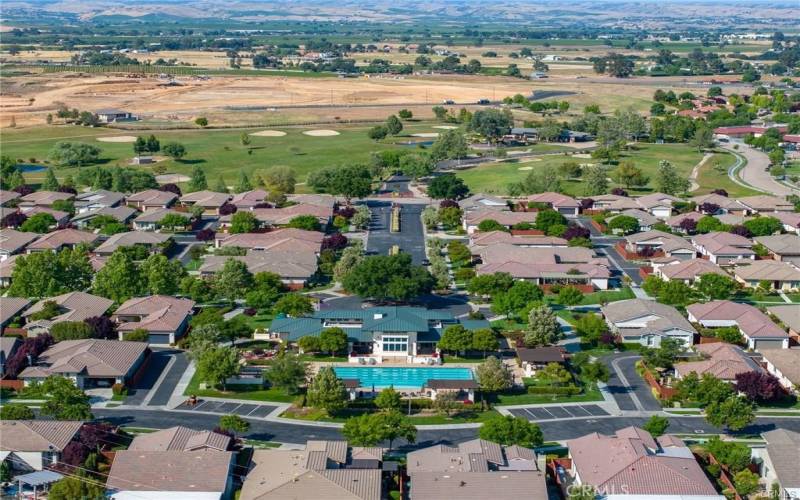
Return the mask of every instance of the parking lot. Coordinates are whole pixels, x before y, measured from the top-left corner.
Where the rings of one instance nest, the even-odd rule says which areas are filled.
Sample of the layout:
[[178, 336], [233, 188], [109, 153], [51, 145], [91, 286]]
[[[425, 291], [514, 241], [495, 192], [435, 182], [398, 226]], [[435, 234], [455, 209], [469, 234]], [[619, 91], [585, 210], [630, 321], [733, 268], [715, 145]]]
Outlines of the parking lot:
[[584, 405], [552, 406], [517, 409], [512, 409], [508, 411], [515, 416], [537, 421], [542, 420], [549, 420], [569, 418], [581, 418], [605, 416], [610, 414], [599, 406], [592, 404]]
[[242, 417], [257, 418], [263, 418], [275, 410], [278, 406], [269, 405], [249, 404], [245, 404], [212, 400], [204, 400], [201, 398], [198, 404], [191, 406], [185, 402], [176, 408], [176, 410], [193, 411], [197, 411], [222, 414], [235, 414]]

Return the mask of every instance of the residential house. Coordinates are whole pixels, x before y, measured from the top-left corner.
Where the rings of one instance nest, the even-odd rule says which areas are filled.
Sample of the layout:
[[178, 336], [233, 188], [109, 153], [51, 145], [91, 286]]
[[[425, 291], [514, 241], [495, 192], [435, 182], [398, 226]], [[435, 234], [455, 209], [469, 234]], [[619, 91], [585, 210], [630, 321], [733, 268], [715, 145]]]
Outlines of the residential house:
[[6, 288], [10, 286], [15, 265], [16, 259], [22, 256], [20, 255], [13, 255], [4, 260], [0, 260], [0, 288]]
[[262, 189], [256, 189], [236, 194], [232, 197], [230, 203], [237, 207], [238, 210], [252, 210], [265, 203], [269, 193]]
[[699, 212], [693, 211], [676, 215], [669, 218], [664, 222], [671, 228], [669, 229], [673, 231], [682, 233], [687, 234], [687, 232], [682, 226], [686, 220], [691, 220], [695, 225], [704, 215]]
[[50, 207], [57, 201], [62, 201], [71, 200], [74, 196], [73, 194], [53, 191], [37, 191], [21, 197], [18, 199], [20, 207], [28, 207], [37, 206]]
[[458, 204], [460, 209], [465, 212], [485, 209], [504, 210], [508, 210], [508, 203], [506, 199], [495, 196], [479, 193], [470, 196], [459, 201]]
[[0, 378], [5, 376], [5, 368], [7, 360], [11, 358], [22, 344], [20, 337], [14, 336], [0, 336]]
[[692, 244], [702, 256], [706, 257], [712, 262], [721, 266], [732, 265], [739, 261], [755, 259], [755, 253], [752, 249], [753, 243], [750, 239], [744, 237], [736, 234], [725, 232], [712, 232], [705, 234], [696, 235], [691, 238]]
[[142, 211], [147, 211], [155, 209], [166, 209], [173, 205], [178, 198], [176, 194], [168, 191], [164, 191], [153, 189], [150, 189], [129, 195], [126, 201], [128, 205], [132, 205]]
[[59, 251], [68, 248], [74, 248], [75, 246], [82, 245], [92, 246], [100, 239], [99, 235], [89, 232], [69, 228], [59, 230], [49, 233], [43, 235], [27, 246], [26, 251], [29, 254], [42, 251]]
[[612, 437], [595, 432], [567, 442], [572, 467], [567, 471], [573, 487], [578, 485], [593, 487], [599, 498], [617, 499], [634, 498], [638, 500], [652, 499], [656, 500], [686, 498], [697, 500], [721, 500], [726, 498], [719, 494], [695, 459], [691, 450], [676, 436], [664, 435], [654, 439], [650, 433], [637, 427], [627, 427], [616, 432]]
[[204, 451], [208, 450], [219, 451], [228, 451], [233, 444], [233, 439], [228, 435], [206, 430], [199, 431], [182, 426], [177, 426], [135, 436], [128, 447], [130, 451]]
[[754, 238], [755, 242], [762, 245], [768, 250], [770, 255], [774, 260], [779, 261], [788, 262], [800, 267], [800, 235], [794, 234], [779, 234], [781, 235], [762, 236]]
[[794, 204], [781, 197], [766, 195], [756, 195], [754, 196], [738, 198], [738, 201], [748, 209], [751, 213], [770, 214], [777, 212], [794, 212]]
[[74, 205], [76, 213], [79, 214], [104, 208], [113, 208], [122, 205], [126, 196], [122, 193], [100, 189], [96, 191], [81, 193], [75, 196]]
[[795, 343], [800, 344], [800, 304], [785, 304], [767, 307], [768, 312], [775, 317], [788, 328], [790, 337], [791, 337], [796, 341]]
[[553, 192], [546, 192], [527, 196], [522, 201], [530, 203], [544, 204], [557, 211], [566, 217], [578, 217], [580, 210], [580, 204], [576, 199], [564, 194]]
[[663, 221], [657, 217], [649, 213], [639, 209], [628, 209], [622, 211], [617, 215], [611, 217], [606, 221], [611, 222], [615, 217], [625, 216], [632, 217], [638, 221], [640, 231], [651, 231], [655, 225]]
[[30, 304], [29, 299], [18, 297], [0, 297], [0, 331], [6, 326], [15, 318], [19, 316]]
[[765, 349], [761, 351], [763, 362], [767, 371], [778, 379], [783, 387], [790, 393], [800, 393], [800, 348], [791, 348], [787, 349]]
[[75, 215], [71, 220], [70, 223], [79, 229], [84, 229], [89, 226], [92, 220], [100, 216], [113, 218], [117, 222], [124, 225], [128, 225], [139, 212], [135, 209], [127, 206], [119, 206], [117, 207], [92, 209]]
[[516, 445], [506, 446], [479, 439], [475, 439], [452, 446], [441, 444], [413, 451], [407, 454], [407, 472], [411, 480], [409, 495], [410, 500], [438, 500], [455, 496], [465, 500], [479, 499], [512, 500], [526, 499], [535, 500], [549, 499], [543, 462], [534, 450]]
[[321, 249], [321, 245], [325, 235], [321, 232], [290, 228], [286, 228], [264, 233], [245, 233], [226, 235], [217, 233], [216, 248], [227, 247], [237, 247], [257, 251], [265, 251], [269, 250], [276, 251], [295, 252], [303, 250], [310, 250], [318, 253]]
[[592, 203], [591, 205], [591, 209], [597, 211], [604, 211], [614, 213], [618, 213], [624, 210], [635, 209], [641, 208], [634, 199], [630, 197], [611, 194], [594, 195], [590, 199]]
[[116, 452], [106, 483], [106, 489], [111, 500], [170, 499], [193, 500], [226, 500], [232, 498], [234, 486], [233, 478], [235, 463], [234, 452], [209, 450], [189, 451], [178, 450], [166, 451], [121, 450]]
[[793, 500], [800, 499], [800, 433], [786, 429], [778, 428], [762, 434], [762, 438], [766, 441], [766, 452], [762, 469], [762, 474], [767, 484], [778, 483], [780, 500]]
[[706, 328], [725, 327], [735, 326], [739, 328], [740, 332], [746, 339], [748, 349], [760, 351], [766, 348], [788, 348], [789, 340], [788, 334], [763, 313], [752, 305], [724, 300], [716, 300], [711, 302], [690, 304], [687, 308], [688, 318], [692, 323], [698, 323]]
[[180, 197], [179, 202], [184, 206], [199, 206], [203, 208], [205, 214], [219, 215], [219, 211], [222, 206], [231, 200], [232, 196], [227, 193], [222, 193], [205, 190], [186, 194]]
[[[309, 204], [302, 203], [281, 208], [255, 208], [250, 211], [262, 226], [286, 226], [295, 218], [301, 216], [312, 216], [316, 218], [322, 228], [326, 227], [333, 215], [333, 208]], [[220, 217], [220, 224], [223, 226], [229, 226], [234, 215], [225, 215]]]
[[265, 251], [251, 250], [244, 256], [207, 256], [203, 261], [198, 272], [203, 276], [212, 276], [223, 268], [224, 264], [230, 259], [238, 260], [244, 263], [252, 274], [263, 272], [270, 272], [278, 275], [286, 286], [291, 289], [302, 289], [317, 272], [318, 264], [318, 258], [316, 253], [313, 249], [299, 248], [295, 251]]
[[100, 109], [95, 111], [95, 115], [97, 115], [99, 123], [111, 123], [121, 121], [128, 121], [138, 119], [130, 112], [113, 108], [109, 108], [105, 109]]
[[645, 211], [660, 219], [668, 219], [672, 214], [674, 204], [683, 200], [671, 195], [658, 192], [635, 198], [636, 203]]
[[650, 300], [636, 298], [609, 303], [600, 309], [612, 332], [617, 335], [625, 342], [635, 342], [647, 347], [659, 347], [663, 338], [672, 338], [680, 341], [687, 347], [693, 344], [696, 332], [694, 328], [678, 310], [673, 307]]
[[[75, 291], [52, 297], [42, 299], [25, 311], [22, 315], [28, 322], [25, 326], [29, 336], [36, 336], [43, 333], [48, 333], [53, 325], [62, 322], [74, 322], [83, 321], [89, 318], [102, 316], [113, 304], [112, 300], [83, 292]], [[35, 320], [28, 320], [30, 316], [42, 311], [48, 302], [53, 302], [58, 306], [59, 312], [55, 317]]]
[[537, 248], [568, 247], [568, 241], [562, 238], [540, 235], [517, 235], [504, 231], [490, 231], [488, 232], [476, 232], [470, 235], [469, 246], [473, 255], [477, 256], [484, 249], [492, 245], [501, 243], [528, 248]]
[[0, 190], [0, 205], [4, 205], [9, 202], [17, 199], [21, 197], [21, 195], [14, 191]]
[[51, 207], [37, 205], [33, 206], [20, 207], [20, 212], [29, 218], [40, 213], [45, 213], [50, 215], [54, 218], [54, 223], [50, 225], [50, 228], [54, 228], [66, 225], [69, 221], [71, 215], [67, 212], [52, 209]]
[[137, 231], [159, 231], [162, 227], [160, 223], [167, 215], [176, 215], [185, 218], [188, 222], [190, 215], [186, 213], [166, 208], [153, 208], [148, 210], [147, 210], [133, 220], [133, 229]]
[[188, 323], [195, 304], [192, 300], [163, 295], [153, 295], [144, 297], [138, 297], [127, 300], [113, 313], [112, 318], [118, 325], [117, 329], [121, 340], [128, 333], [137, 329], [145, 329], [149, 334], [148, 343], [152, 345], [173, 345], [187, 332]]
[[33, 365], [24, 369], [18, 376], [27, 385], [34, 381], [40, 382], [53, 374], [72, 379], [78, 388], [85, 389], [100, 387], [111, 387], [115, 384], [128, 384], [149, 353], [148, 344], [141, 342], [130, 342], [111, 340], [88, 339], [66, 340], [56, 343], [38, 356]]
[[719, 379], [735, 383], [737, 375], [749, 372], [763, 372], [763, 370], [754, 359], [737, 346], [722, 342], [717, 343], [701, 344], [696, 345], [694, 349], [706, 359], [699, 361], [680, 362], [675, 364], [675, 372], [676, 378], [680, 379], [691, 373], [695, 373], [699, 376], [709, 374]]
[[757, 260], [746, 264], [738, 265], [734, 268], [733, 273], [736, 280], [747, 287], [754, 288], [758, 287], [763, 283], [768, 283], [771, 289], [788, 291], [800, 289], [800, 269], [790, 262], [770, 260]]
[[770, 216], [779, 220], [783, 225], [783, 229], [788, 232], [794, 233], [800, 236], [800, 213], [790, 212], [778, 212], [770, 214]]
[[138, 246], [145, 247], [149, 253], [154, 254], [163, 253], [173, 242], [172, 235], [152, 232], [136, 231], [130, 232], [118, 233], [111, 236], [94, 250], [95, 253], [101, 255], [110, 255], [119, 248], [124, 248]]
[[292, 203], [297, 204], [314, 205], [320, 207], [328, 208], [332, 210], [336, 207], [337, 201], [336, 197], [328, 194], [291, 194], [287, 196], [287, 200]]
[[327, 500], [380, 500], [384, 498], [382, 469], [384, 449], [377, 447], [349, 447], [345, 441], [308, 441], [303, 450], [278, 449], [259, 449], [254, 452], [252, 458], [253, 465], [243, 483], [239, 500], [271, 500], [323, 498]]
[[12, 255], [18, 254], [22, 252], [28, 244], [40, 237], [39, 233], [29, 232], [23, 232], [8, 228], [0, 230], [0, 261], [4, 261]]
[[707, 260], [694, 258], [689, 260], [676, 260], [665, 265], [661, 265], [654, 268], [654, 274], [658, 277], [665, 281], [680, 281], [688, 285], [694, 284], [702, 275], [709, 274], [715, 274], [727, 277], [730, 277], [724, 270], [715, 264]]
[[526, 223], [527, 224], [534, 224], [536, 220], [537, 212], [514, 212], [489, 208], [484, 208], [467, 212], [463, 215], [463, 228], [469, 234], [473, 234], [478, 228], [479, 224], [485, 220], [493, 220], [501, 225], [511, 229], [514, 225]]
[[689, 199], [689, 201], [694, 203], [698, 207], [705, 204], [707, 206], [715, 205], [720, 208], [710, 215], [724, 214], [747, 215], [749, 212], [748, 208], [734, 198], [730, 198], [714, 193], [710, 193], [703, 195], [695, 196]]
[[54, 465], [60, 462], [62, 452], [78, 435], [83, 423], [79, 421], [30, 420], [0, 420], [0, 461], [8, 463], [12, 470], [23, 473], [42, 470], [49, 466]]
[[625, 249], [629, 252], [639, 254], [649, 254], [655, 256], [660, 254], [684, 260], [694, 258], [697, 253], [689, 241], [680, 236], [656, 230], [646, 231], [632, 234], [625, 237]]
[[744, 215], [740, 215], [731, 213], [723, 213], [712, 216], [716, 219], [723, 224], [731, 226], [742, 225], [747, 221], [752, 219], [754, 217]]
[[351, 354], [350, 362], [360, 362], [356, 353], [377, 361], [404, 359], [411, 363], [429, 363], [437, 360], [439, 356], [436, 346], [444, 330], [449, 326], [459, 324], [470, 330], [475, 330], [490, 327], [486, 320], [472, 320], [455, 318], [449, 311], [410, 307], [375, 307], [359, 310], [321, 310], [307, 316], [275, 318], [269, 329], [270, 337], [293, 343], [305, 336], [318, 336], [325, 328], [342, 327], [348, 336], [348, 350]]
[[569, 358], [568, 354], [564, 348], [559, 346], [546, 346], [542, 347], [532, 348], [517, 347], [516, 352], [520, 365], [526, 377], [534, 377], [538, 371], [544, 368], [551, 363], [555, 363], [563, 365], [566, 364]]

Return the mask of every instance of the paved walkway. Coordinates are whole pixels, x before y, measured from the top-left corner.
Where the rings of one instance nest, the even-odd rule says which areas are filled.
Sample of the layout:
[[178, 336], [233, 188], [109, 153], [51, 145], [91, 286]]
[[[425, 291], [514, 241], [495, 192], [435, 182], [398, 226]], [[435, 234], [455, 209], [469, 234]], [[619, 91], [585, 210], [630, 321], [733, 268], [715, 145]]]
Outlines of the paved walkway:
[[691, 173], [689, 178], [691, 186], [688, 190], [689, 192], [696, 191], [700, 187], [697, 181], [699, 170], [709, 159], [713, 157], [713, 153], [705, 153], [702, 159], [696, 164]]
[[[745, 159], [746, 163], [738, 172], [739, 178], [749, 187], [756, 190], [775, 195], [784, 196], [791, 194], [800, 194], [800, 189], [796, 188], [791, 188], [779, 182], [772, 177], [768, 170], [770, 163], [768, 155], [743, 143], [736, 143], [739, 149], [734, 149], [734, 144], [723, 144], [723, 148], [735, 154], [738, 153]], [[732, 169], [728, 176], [734, 176], [738, 174]]]

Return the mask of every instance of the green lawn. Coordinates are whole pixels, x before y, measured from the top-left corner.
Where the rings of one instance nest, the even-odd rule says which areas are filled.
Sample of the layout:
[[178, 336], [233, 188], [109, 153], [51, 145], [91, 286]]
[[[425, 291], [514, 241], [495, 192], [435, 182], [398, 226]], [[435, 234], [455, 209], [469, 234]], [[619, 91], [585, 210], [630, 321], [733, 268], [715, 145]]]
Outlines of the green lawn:
[[630, 299], [636, 297], [630, 287], [624, 287], [618, 290], [611, 290], [594, 292], [584, 295], [580, 305], [587, 305], [600, 304], [604, 302], [611, 302]]
[[565, 396], [553, 396], [538, 394], [519, 393], [517, 394], [498, 394], [497, 399], [495, 404], [500, 405], [546, 404], [551, 403], [555, 404], [562, 403], [578, 402], [603, 401], [602, 395], [595, 384], [587, 386], [583, 386], [586, 388], [583, 393], [577, 395]]
[[695, 195], [708, 194], [715, 189], [724, 189], [732, 197], [741, 197], [759, 194], [759, 192], [739, 185], [732, 181], [728, 176], [728, 169], [736, 163], [736, 157], [730, 153], [715, 153], [713, 157], [706, 162], [698, 171], [697, 181], [699, 188], [691, 194]]
[[[374, 151], [407, 147], [372, 141], [367, 136], [368, 126], [326, 126], [287, 127], [279, 128], [288, 134], [282, 137], [251, 136], [250, 154], [240, 143], [241, 132], [258, 132], [261, 128], [239, 129], [218, 129], [148, 130], [126, 131], [103, 128], [92, 128], [73, 126], [49, 126], [20, 129], [9, 129], [3, 133], [3, 154], [27, 163], [33, 158], [37, 163], [45, 162], [53, 145], [60, 141], [85, 142], [101, 148], [101, 164], [127, 166], [134, 155], [131, 143], [113, 143], [97, 141], [97, 137], [128, 135], [156, 135], [162, 145], [168, 142], [178, 142], [186, 146], [187, 156], [180, 161], [168, 160], [158, 163], [167, 167], [167, 173], [189, 174], [197, 164], [205, 170], [209, 185], [213, 186], [220, 174], [229, 185], [234, 185], [241, 170], [249, 175], [279, 165], [289, 166], [297, 172], [298, 182], [303, 183], [310, 172], [331, 165], [366, 162]], [[406, 125], [403, 135], [420, 132], [433, 132], [433, 122], [419, 122]], [[311, 137], [301, 133], [316, 128], [336, 129], [341, 135], [328, 137]], [[35, 183], [43, 180], [44, 172], [25, 175], [28, 180]], [[77, 168], [60, 168], [57, 177], [76, 174]], [[395, 141], [410, 141], [425, 140], [420, 138], [397, 136]], [[137, 168], [150, 169], [149, 165]], [[304, 189], [301, 183], [297, 191]]]
[[185, 390], [183, 395], [195, 395], [199, 397], [211, 397], [259, 401], [282, 402], [287, 403], [293, 401], [296, 396], [287, 394], [283, 391], [278, 389], [263, 389], [255, 385], [245, 385], [229, 386], [227, 391], [223, 391], [212, 389], [199, 390], [200, 381], [196, 372]]
[[[547, 166], [557, 166], [566, 161], [570, 160], [570, 156], [562, 155], [545, 156], [537, 161], [492, 163], [461, 171], [457, 175], [463, 178], [473, 192], [506, 194], [509, 183], [522, 181], [529, 172]], [[654, 182], [658, 164], [661, 160], [668, 160], [677, 168], [680, 173], [688, 177], [694, 166], [701, 160], [703, 155], [695, 149], [683, 144], [646, 144], [642, 143], [635, 146], [632, 150], [623, 152], [619, 161], [633, 161], [636, 166], [640, 167], [650, 179], [649, 185], [643, 190], [630, 190], [634, 192], [652, 191], [655, 187]], [[585, 192], [585, 183], [581, 180], [567, 180], [562, 182], [562, 190], [568, 194], [578, 196]], [[581, 163], [596, 163], [597, 161], [590, 158], [574, 158]], [[617, 184], [611, 183], [610, 188]]]
[[[473, 423], [481, 423], [499, 414], [491, 409], [486, 411], [469, 411], [460, 413], [456, 413], [450, 416], [436, 414], [428, 415], [422, 415], [416, 414], [409, 417], [410, 422], [416, 425], [439, 425]], [[329, 415], [324, 411], [310, 408], [305, 408], [302, 413], [295, 412], [291, 409], [284, 412], [281, 416], [288, 419], [322, 422], [343, 423], [349, 418], [371, 412], [378, 411], [364, 408], [350, 408], [342, 411], [333, 416]]]

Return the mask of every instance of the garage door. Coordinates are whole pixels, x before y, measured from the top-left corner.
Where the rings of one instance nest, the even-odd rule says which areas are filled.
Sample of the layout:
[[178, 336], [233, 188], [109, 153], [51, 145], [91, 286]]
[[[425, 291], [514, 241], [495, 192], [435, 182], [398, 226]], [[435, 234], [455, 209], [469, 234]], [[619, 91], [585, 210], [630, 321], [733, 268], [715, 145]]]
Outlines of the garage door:
[[762, 349], [777, 349], [782, 348], [783, 344], [783, 340], [756, 340], [755, 345], [755, 350]]
[[150, 333], [148, 340], [150, 344], [163, 345], [168, 345], [170, 342], [170, 334], [154, 334]]

